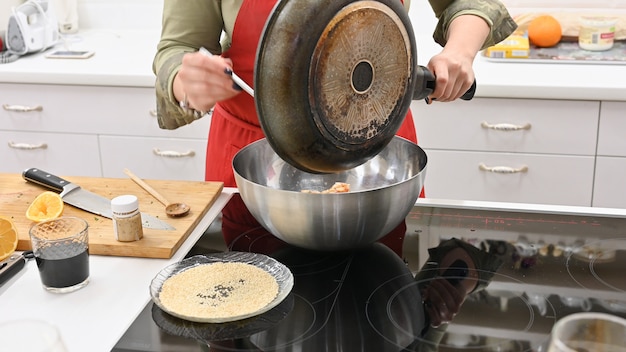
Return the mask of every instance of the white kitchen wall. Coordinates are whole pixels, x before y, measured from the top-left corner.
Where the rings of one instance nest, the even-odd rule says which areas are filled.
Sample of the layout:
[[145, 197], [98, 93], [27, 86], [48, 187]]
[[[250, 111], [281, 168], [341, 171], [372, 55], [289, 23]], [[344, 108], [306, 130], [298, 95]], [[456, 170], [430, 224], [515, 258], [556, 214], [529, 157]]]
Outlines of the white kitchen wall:
[[[134, 30], [160, 30], [163, 0], [78, 0], [79, 27], [82, 29], [91, 29], [96, 28], [101, 29]], [[0, 33], [5, 31], [8, 25], [8, 21], [12, 8], [24, 2], [26, 0], [0, 0]]]
[[[78, 0], [79, 25], [82, 29], [95, 28], [101, 28], [127, 30], [159, 30], [161, 26], [161, 16], [163, 5], [163, 0]], [[608, 10], [622, 12], [626, 12], [626, 0], [502, 0], [512, 14], [530, 11], [599, 11]], [[435, 18], [426, 0], [411, 0], [411, 19], [414, 25], [421, 30], [426, 30], [434, 28]], [[24, 0], [0, 0], [0, 30], [5, 29], [11, 6]]]
[[0, 32], [5, 31], [8, 27], [8, 20], [11, 15], [13, 7], [17, 6], [23, 2], [23, 0], [0, 0]]
[[125, 30], [160, 30], [163, 0], [78, 0], [79, 22], [80, 27], [86, 29], [99, 28]]
[[606, 9], [626, 9], [626, 1], [622, 0], [501, 0], [507, 7], [518, 8], [548, 8], [571, 9], [587, 8]]
[[527, 13], [538, 12], [554, 13], [571, 12], [581, 13], [622, 14], [626, 13], [626, 1], [622, 0], [598, 0], [594, 1], [588, 0], [501, 0], [507, 7], [512, 15]]
[[[79, 19], [81, 28], [109, 28], [137, 30], [144, 30], [160, 29], [163, 0], [78, 0], [79, 8]], [[613, 11], [626, 12], [626, 0], [501, 0], [507, 7], [512, 14], [531, 11], [579, 11], [583, 10], [600, 11], [609, 9]], [[421, 30], [434, 29], [435, 20], [427, 0], [411, 0], [411, 9], [410, 13], [413, 23]], [[15, 0], [0, 0], [2, 2]]]
[[[80, 28], [110, 28], [140, 30], [145, 29], [156, 29], [160, 28], [163, 0], [78, 0]], [[502, 0], [513, 14], [528, 11], [557, 11], [570, 10], [574, 11], [587, 10], [603, 10], [610, 9], [614, 11], [626, 12], [626, 0]], [[411, 7], [412, 18], [415, 23], [420, 23], [427, 21], [425, 28], [429, 28], [432, 17], [432, 12], [428, 6], [427, 0], [412, 0]], [[24, 0], [0, 0], [0, 30], [4, 28], [9, 15], [11, 6]]]

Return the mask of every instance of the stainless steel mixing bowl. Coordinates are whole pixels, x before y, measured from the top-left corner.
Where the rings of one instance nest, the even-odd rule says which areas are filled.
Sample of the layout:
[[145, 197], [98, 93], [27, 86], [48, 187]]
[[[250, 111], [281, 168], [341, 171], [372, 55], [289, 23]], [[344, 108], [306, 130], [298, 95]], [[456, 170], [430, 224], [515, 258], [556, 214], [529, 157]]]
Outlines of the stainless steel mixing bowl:
[[[390, 143], [376, 156], [360, 166], [340, 173], [326, 174], [313, 174], [302, 171], [288, 164], [277, 155], [265, 139], [250, 144], [237, 153], [233, 161], [235, 179], [243, 201], [254, 217], [272, 234], [292, 245], [315, 250], [331, 250], [352, 249], [375, 242], [397, 226], [408, 214], [418, 197], [424, 181], [427, 158], [425, 153], [418, 145], [399, 137], [394, 137]], [[336, 181], [350, 184], [350, 193], [325, 194], [305, 193], [301, 190], [315, 190], [320, 191], [330, 188]]]

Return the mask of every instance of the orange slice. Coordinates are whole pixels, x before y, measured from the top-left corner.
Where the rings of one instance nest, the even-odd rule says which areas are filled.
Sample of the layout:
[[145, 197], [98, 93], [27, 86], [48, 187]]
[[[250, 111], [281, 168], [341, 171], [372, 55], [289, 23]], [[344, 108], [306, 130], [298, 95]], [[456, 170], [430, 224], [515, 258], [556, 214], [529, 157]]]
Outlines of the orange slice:
[[62, 199], [59, 194], [51, 191], [45, 191], [36, 197], [34, 201], [29, 206], [26, 212], [26, 217], [32, 221], [39, 222], [58, 218], [62, 213], [64, 204]]
[[16, 250], [18, 242], [18, 236], [17, 231], [13, 223], [10, 219], [0, 216], [0, 261], [7, 258]]

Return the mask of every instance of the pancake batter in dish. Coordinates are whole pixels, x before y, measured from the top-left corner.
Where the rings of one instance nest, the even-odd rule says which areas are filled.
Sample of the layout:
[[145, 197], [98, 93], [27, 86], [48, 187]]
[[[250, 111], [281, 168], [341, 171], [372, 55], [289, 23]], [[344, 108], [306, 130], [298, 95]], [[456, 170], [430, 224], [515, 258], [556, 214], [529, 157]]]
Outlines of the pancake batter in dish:
[[267, 306], [277, 296], [279, 289], [278, 284], [273, 276], [264, 270], [246, 263], [214, 263], [200, 265], [190, 268], [172, 276], [164, 282], [159, 295], [159, 299], [168, 312], [175, 314], [180, 317], [188, 317], [192, 320], [200, 320], [210, 319], [214, 321], [227, 321], [235, 317], [246, 315], [256, 312]]

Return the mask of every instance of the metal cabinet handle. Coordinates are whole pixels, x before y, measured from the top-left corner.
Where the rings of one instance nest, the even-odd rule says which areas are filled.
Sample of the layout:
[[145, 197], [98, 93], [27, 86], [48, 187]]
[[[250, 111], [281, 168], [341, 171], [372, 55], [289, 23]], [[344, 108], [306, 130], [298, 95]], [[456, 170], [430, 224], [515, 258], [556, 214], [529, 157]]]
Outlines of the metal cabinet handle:
[[8, 146], [13, 149], [28, 150], [40, 149], [44, 149], [48, 148], [46, 143], [34, 144], [21, 143], [17, 143], [10, 141], [9, 140], [8, 145]]
[[39, 111], [43, 111], [43, 106], [39, 105], [32, 107], [17, 105], [3, 104], [3, 106], [4, 110], [8, 111], [17, 112], [28, 112]]
[[527, 123], [523, 125], [517, 125], [506, 123], [489, 124], [488, 122], [484, 121], [480, 124], [483, 128], [495, 130], [500, 131], [511, 131], [528, 130], [531, 128], [531, 124]]
[[524, 173], [528, 171], [528, 167], [527, 166], [523, 166], [519, 168], [514, 168], [506, 166], [499, 166], [489, 167], [484, 164], [485, 163], [480, 163], [479, 165], [479, 169], [483, 171], [485, 171], [502, 174]]
[[153, 151], [155, 155], [165, 157], [171, 157], [175, 158], [182, 157], [191, 157], [195, 156], [195, 151], [191, 150], [185, 152], [167, 151], [162, 151], [158, 148], [154, 148]]

